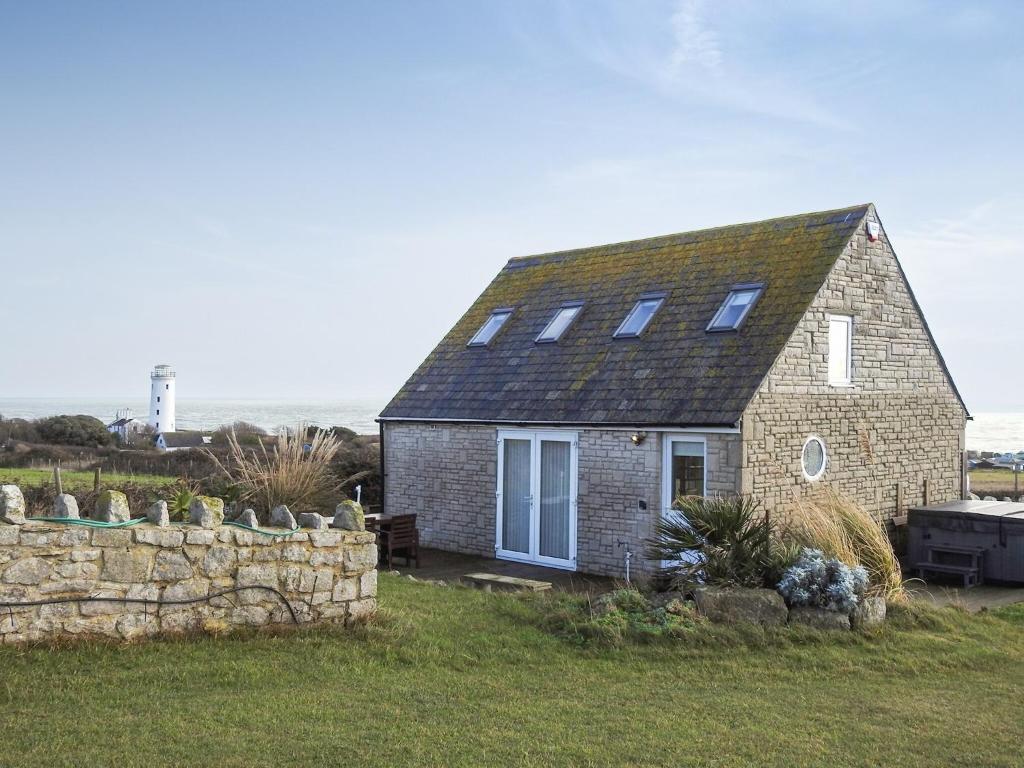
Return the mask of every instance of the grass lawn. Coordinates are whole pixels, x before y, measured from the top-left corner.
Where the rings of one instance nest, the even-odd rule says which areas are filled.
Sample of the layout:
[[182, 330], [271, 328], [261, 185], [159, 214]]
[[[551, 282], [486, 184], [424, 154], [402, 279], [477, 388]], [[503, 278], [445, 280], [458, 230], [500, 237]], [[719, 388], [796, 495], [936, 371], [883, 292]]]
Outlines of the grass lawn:
[[[27, 487], [40, 485], [53, 482], [53, 470], [13, 468], [0, 468], [0, 483], [13, 483]], [[131, 483], [144, 486], [159, 487], [174, 483], [176, 478], [156, 475], [134, 474], [103, 473], [101, 479], [104, 488], [115, 488], [122, 484]], [[93, 472], [66, 471], [62, 470], [61, 475], [63, 487], [67, 492], [93, 489], [94, 476]]]
[[1024, 716], [1018, 695], [1024, 688], [1024, 607], [973, 617], [948, 608], [915, 621], [898, 617], [879, 635], [846, 634], [828, 639], [818, 633], [701, 627], [688, 639], [617, 648], [585, 647], [539, 629], [535, 599], [428, 586], [386, 575], [379, 580], [383, 617], [377, 625], [354, 633], [320, 629], [282, 635], [156, 642], [132, 646], [80, 645], [58, 650], [0, 648], [0, 765], [189, 765], [248, 766], [307, 765], [427, 766], [548, 765], [864, 766], [1019, 765]]
[[[969, 474], [971, 491], [982, 496], [989, 491], [1012, 492], [1014, 488], [1014, 474], [1010, 469], [993, 469], [971, 470]], [[1024, 491], [1024, 473], [1019, 477], [1020, 488]]]

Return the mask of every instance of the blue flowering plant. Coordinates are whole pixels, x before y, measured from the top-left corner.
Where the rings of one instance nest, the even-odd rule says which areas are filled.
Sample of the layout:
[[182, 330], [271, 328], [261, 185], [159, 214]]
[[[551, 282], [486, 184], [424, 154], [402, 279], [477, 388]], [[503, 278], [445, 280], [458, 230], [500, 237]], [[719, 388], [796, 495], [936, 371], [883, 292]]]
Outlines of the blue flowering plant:
[[844, 613], [851, 614], [863, 599], [869, 583], [867, 570], [859, 565], [852, 567], [835, 558], [827, 558], [821, 550], [804, 548], [796, 562], [785, 571], [777, 587], [790, 607], [802, 606], [819, 608]]

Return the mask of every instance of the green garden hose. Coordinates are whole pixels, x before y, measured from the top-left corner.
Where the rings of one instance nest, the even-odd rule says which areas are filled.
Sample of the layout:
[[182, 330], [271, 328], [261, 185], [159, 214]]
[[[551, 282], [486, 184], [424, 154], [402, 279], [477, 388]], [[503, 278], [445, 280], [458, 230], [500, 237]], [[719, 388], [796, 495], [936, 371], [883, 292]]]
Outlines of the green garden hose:
[[71, 518], [32, 517], [26, 519], [29, 521], [34, 521], [60, 523], [74, 525], [79, 525], [96, 528], [122, 528], [131, 526], [146, 522], [146, 518], [137, 518], [126, 521], [114, 522], [107, 522], [87, 519]]
[[227, 521], [222, 524], [241, 528], [242, 529], [268, 536], [289, 537], [300, 531], [299, 526], [284, 533], [280, 533], [275, 531], [267, 530], [249, 526], [233, 521]]
[[[147, 522], [147, 518], [135, 518], [127, 521], [115, 522], [107, 522], [87, 519], [73, 518], [38, 517], [26, 518], [31, 521], [58, 523], [98, 528], [123, 528]], [[292, 536], [300, 531], [299, 527], [283, 532], [268, 530], [252, 527], [233, 521], [228, 521], [223, 524], [237, 527], [266, 536], [285, 537]], [[176, 527], [180, 527], [185, 524], [180, 524]]]

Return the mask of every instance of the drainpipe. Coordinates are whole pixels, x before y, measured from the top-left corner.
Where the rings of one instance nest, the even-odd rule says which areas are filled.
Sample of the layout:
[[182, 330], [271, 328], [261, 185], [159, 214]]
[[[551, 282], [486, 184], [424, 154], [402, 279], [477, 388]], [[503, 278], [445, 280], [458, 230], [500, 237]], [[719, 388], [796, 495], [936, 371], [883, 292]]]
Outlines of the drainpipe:
[[385, 499], [386, 495], [385, 490], [386, 486], [385, 457], [385, 448], [384, 444], [385, 436], [384, 422], [379, 422], [379, 461], [380, 483], [380, 511], [382, 515], [385, 513]]

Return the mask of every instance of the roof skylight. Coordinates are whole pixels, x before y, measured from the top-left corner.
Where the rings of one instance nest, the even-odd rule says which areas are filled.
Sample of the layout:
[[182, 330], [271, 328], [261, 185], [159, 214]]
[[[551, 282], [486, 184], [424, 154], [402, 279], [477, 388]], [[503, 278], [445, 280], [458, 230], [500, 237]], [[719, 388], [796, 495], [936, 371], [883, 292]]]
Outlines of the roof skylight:
[[760, 296], [764, 286], [760, 284], [746, 284], [734, 286], [708, 326], [706, 330], [710, 332], [719, 331], [729, 331], [738, 330]]
[[614, 334], [616, 338], [640, 336], [664, 301], [664, 295], [653, 296], [641, 297], [634, 306]]
[[512, 313], [512, 309], [499, 309], [493, 311], [481, 327], [470, 340], [467, 346], [485, 346], [489, 344], [501, 329]]
[[553, 342], [558, 340], [580, 313], [583, 306], [582, 302], [565, 303], [556, 310], [555, 314], [544, 329], [534, 341], [538, 342]]

